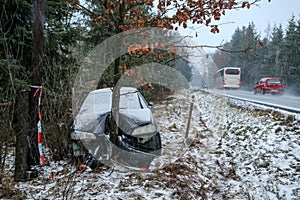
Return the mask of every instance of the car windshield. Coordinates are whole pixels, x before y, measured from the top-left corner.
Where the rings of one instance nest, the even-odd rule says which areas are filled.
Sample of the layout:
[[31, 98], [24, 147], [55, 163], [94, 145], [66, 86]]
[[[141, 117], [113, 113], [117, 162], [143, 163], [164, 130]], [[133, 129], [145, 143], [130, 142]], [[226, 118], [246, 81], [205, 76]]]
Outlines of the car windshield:
[[126, 93], [121, 95], [120, 100], [120, 104], [119, 104], [121, 109], [142, 109], [147, 107], [147, 105], [145, 101], [138, 92], [129, 92], [131, 93]]
[[[105, 113], [111, 111], [112, 103], [112, 91], [106, 90], [108, 91], [94, 92], [89, 94], [88, 96], [85, 100], [81, 108], [80, 113], [81, 114], [94, 114]], [[126, 92], [126, 90], [120, 97], [119, 107], [122, 109], [143, 109], [148, 107], [148, 105], [146, 101], [140, 93], [136, 91], [130, 91]]]
[[111, 103], [112, 93], [110, 92], [99, 92], [97, 93], [93, 93], [89, 95], [88, 96], [84, 102], [81, 109], [81, 113], [102, 113], [107, 112], [111, 110]]
[[271, 84], [281, 84], [280, 80], [276, 79], [270, 79], [266, 81], [268, 82], [266, 83]]

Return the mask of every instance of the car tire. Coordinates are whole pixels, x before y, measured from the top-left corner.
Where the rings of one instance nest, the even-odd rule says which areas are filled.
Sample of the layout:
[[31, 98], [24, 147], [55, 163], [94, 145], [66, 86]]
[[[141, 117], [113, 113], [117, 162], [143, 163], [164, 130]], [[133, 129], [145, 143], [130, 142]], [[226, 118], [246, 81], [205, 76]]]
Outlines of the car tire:
[[265, 93], [264, 89], [261, 89], [261, 94], [264, 95]]
[[257, 94], [257, 90], [255, 88], [254, 90], [254, 94], [256, 95]]

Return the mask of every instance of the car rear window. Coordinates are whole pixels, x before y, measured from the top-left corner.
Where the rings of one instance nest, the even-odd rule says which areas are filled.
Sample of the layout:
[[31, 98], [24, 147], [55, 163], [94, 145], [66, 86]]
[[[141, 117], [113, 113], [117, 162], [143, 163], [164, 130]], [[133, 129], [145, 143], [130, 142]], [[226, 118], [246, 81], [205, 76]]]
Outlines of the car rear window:
[[277, 79], [270, 79], [266, 81], [268, 84], [281, 84], [281, 81]]
[[226, 74], [233, 75], [237, 75], [241, 72], [240, 71], [239, 69], [226, 69], [225, 72]]

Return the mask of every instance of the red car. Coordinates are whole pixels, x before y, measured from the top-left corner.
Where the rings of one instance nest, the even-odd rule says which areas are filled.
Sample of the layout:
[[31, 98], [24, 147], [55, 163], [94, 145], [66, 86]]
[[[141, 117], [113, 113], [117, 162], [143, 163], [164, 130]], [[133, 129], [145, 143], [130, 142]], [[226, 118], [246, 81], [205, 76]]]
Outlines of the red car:
[[269, 93], [272, 94], [283, 94], [284, 90], [284, 85], [279, 78], [274, 78], [266, 77], [268, 78], [263, 78], [255, 85], [254, 90], [254, 94], [260, 93], [263, 94]]

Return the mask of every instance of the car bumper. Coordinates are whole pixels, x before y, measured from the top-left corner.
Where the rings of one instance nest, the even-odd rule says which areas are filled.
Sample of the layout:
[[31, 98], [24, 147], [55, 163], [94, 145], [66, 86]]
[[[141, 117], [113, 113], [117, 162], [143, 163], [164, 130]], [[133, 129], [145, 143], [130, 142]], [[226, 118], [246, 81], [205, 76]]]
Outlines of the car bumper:
[[279, 89], [265, 88], [264, 91], [265, 93], [276, 94], [283, 94], [284, 93], [284, 89]]

